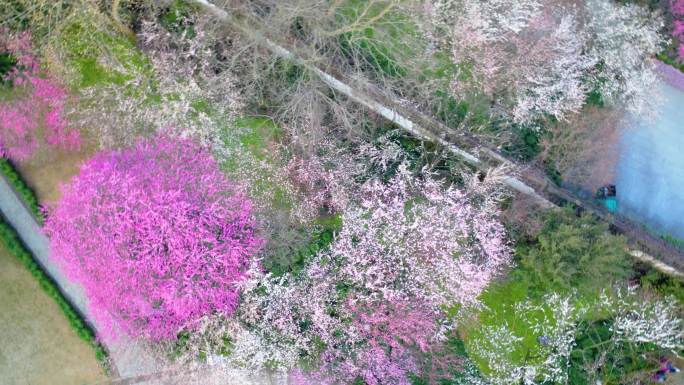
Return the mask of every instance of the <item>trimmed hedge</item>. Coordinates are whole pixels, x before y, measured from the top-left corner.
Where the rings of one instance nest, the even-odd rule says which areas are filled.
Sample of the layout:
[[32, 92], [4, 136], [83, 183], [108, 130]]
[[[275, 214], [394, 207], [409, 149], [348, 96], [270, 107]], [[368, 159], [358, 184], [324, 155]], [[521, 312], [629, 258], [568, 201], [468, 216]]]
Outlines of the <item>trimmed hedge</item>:
[[4, 158], [0, 158], [0, 174], [4, 175], [9, 182], [28, 207], [40, 225], [44, 224], [44, 215], [34, 191], [26, 184], [10, 161]]
[[93, 332], [77, 312], [62, 294], [56, 284], [49, 275], [46, 274], [41, 267], [34, 259], [31, 253], [25, 248], [14, 229], [2, 219], [0, 219], [0, 240], [10, 254], [16, 257], [29, 271], [35, 278], [44, 292], [56, 302], [72, 328], [79, 337], [93, 347], [98, 361], [107, 373], [109, 372], [108, 355], [105, 349], [97, 340]]
[[677, 69], [682, 72], [684, 72], [684, 63], [680, 63], [675, 59], [663, 52], [656, 55], [656, 58], [662, 62], [671, 66]]

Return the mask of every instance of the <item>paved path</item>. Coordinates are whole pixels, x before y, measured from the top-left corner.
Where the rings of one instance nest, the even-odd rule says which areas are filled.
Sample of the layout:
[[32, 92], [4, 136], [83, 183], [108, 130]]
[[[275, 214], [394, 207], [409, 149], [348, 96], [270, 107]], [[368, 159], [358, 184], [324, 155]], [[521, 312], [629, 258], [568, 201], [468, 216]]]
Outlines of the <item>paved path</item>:
[[[57, 284], [66, 298], [84, 317], [94, 330], [98, 330], [97, 324], [93, 319], [89, 310], [83, 288], [79, 285], [68, 280], [59, 267], [49, 258], [49, 242], [29, 210], [16, 194], [5, 178], [0, 175], [0, 211], [9, 224], [16, 230], [25, 245], [45, 271]], [[154, 359], [152, 354], [147, 353], [144, 347], [138, 344], [123, 339], [116, 343], [107, 345], [113, 364], [115, 373], [122, 377], [137, 376], [156, 372], [159, 366]]]

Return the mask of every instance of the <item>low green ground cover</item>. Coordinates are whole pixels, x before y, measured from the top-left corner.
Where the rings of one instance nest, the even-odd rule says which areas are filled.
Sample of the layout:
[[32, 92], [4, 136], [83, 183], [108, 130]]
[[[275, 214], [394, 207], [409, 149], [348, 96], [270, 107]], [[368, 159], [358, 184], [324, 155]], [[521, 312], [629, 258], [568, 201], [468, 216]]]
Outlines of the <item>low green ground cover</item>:
[[108, 370], [107, 352], [97, 339], [93, 331], [74, 308], [62, 294], [55, 282], [44, 272], [40, 265], [36, 262], [31, 254], [24, 246], [13, 228], [3, 221], [0, 221], [0, 242], [2, 242], [8, 253], [18, 259], [37, 281], [42, 289], [59, 307], [71, 327], [78, 336], [93, 347], [97, 359], [106, 370]]
[[656, 56], [658, 60], [659, 60], [683, 72], [684, 72], [684, 63], [679, 62], [674, 58], [666, 53], [661, 53]]

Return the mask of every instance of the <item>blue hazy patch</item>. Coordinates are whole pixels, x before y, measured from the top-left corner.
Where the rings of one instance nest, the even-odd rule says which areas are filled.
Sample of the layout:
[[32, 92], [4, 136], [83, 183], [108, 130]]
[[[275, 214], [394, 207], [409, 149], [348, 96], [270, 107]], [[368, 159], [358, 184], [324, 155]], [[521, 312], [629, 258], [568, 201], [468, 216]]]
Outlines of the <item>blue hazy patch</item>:
[[662, 93], [666, 99], [653, 120], [632, 119], [632, 126], [624, 131], [620, 143], [620, 156], [617, 168], [616, 184], [620, 212], [641, 222], [658, 232], [672, 235], [679, 238], [684, 238], [684, 91], [675, 88], [663, 82], [661, 86]]

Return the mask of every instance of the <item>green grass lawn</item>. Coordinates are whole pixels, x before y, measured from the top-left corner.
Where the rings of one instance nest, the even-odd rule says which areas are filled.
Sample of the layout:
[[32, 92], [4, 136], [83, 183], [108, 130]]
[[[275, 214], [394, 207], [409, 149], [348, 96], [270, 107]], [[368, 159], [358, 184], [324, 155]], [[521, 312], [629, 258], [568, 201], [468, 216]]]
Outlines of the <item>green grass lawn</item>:
[[91, 346], [77, 336], [55, 302], [45, 294], [34, 277], [12, 256], [7, 253], [3, 245], [0, 249], [0, 326], [0, 383], [4, 385], [61, 385], [89, 384], [106, 380], [103, 370], [96, 359]]

